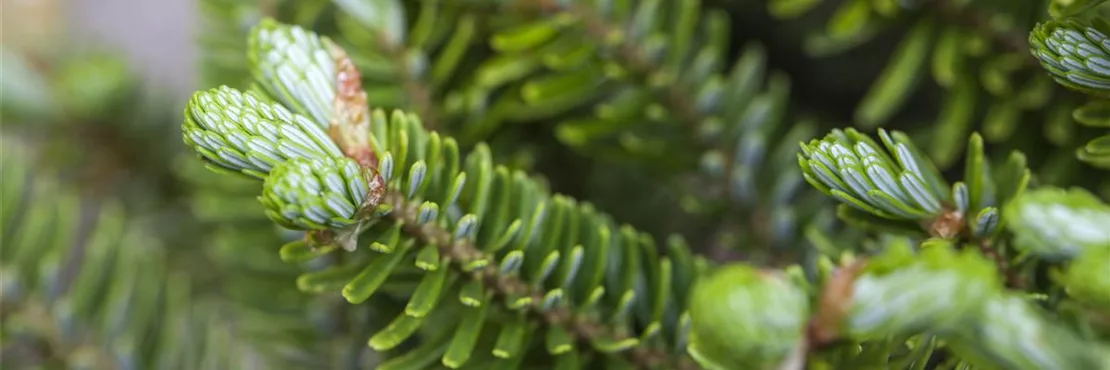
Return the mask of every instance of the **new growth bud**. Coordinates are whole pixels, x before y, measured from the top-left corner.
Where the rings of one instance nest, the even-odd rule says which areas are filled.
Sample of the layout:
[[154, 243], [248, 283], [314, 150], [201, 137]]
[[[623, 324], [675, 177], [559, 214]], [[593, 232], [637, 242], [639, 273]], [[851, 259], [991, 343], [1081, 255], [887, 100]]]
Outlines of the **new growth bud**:
[[1029, 38], [1031, 51], [1041, 62], [1042, 66], [1050, 72], [1057, 82], [1070, 88], [1101, 97], [1110, 97], [1110, 35], [1110, 26], [1104, 20], [1096, 19], [1089, 23], [1074, 18], [1063, 20], [1053, 20], [1036, 25]]
[[933, 164], [922, 156], [906, 136], [898, 132], [890, 134], [883, 130], [879, 130], [882, 146], [867, 136], [852, 129], [833, 131], [822, 140], [815, 140], [803, 145], [798, 157], [805, 179], [816, 188], [856, 208], [884, 218], [906, 220], [922, 220], [935, 217], [943, 213], [950, 197], [948, 187]]
[[326, 133], [306, 117], [290, 112], [279, 104], [270, 101], [251, 92], [243, 92], [223, 86], [218, 88], [197, 92], [188, 103], [182, 128], [184, 142], [195, 150], [205, 160], [216, 167], [262, 179], [277, 165], [293, 158], [325, 158], [343, 155]]
[[275, 167], [264, 183], [263, 192], [259, 199], [266, 208], [266, 214], [275, 222], [290, 229], [317, 231], [338, 231], [340, 238], [350, 236], [351, 240], [342, 239], [341, 244], [348, 249], [353, 249], [353, 240], [361, 226], [374, 212], [383, 199], [386, 188], [385, 180], [373, 169], [362, 167], [353, 160], [345, 157], [294, 159]]
[[325, 129], [347, 156], [353, 158], [365, 167], [376, 167], [376, 157], [371, 145], [369, 104], [364, 90], [361, 85], [361, 76], [353, 61], [343, 49], [329, 39], [297, 26], [284, 25], [272, 19], [265, 19], [255, 28], [249, 41], [251, 67], [256, 79], [267, 92], [297, 112], [310, 116], [320, 128]]
[[692, 326], [688, 351], [704, 368], [717, 370], [730, 369], [777, 369], [791, 358], [804, 343], [808, 312], [808, 302], [805, 293], [783, 276], [760, 271], [746, 265], [733, 265], [725, 267], [700, 281], [691, 294], [689, 310], [692, 321]]

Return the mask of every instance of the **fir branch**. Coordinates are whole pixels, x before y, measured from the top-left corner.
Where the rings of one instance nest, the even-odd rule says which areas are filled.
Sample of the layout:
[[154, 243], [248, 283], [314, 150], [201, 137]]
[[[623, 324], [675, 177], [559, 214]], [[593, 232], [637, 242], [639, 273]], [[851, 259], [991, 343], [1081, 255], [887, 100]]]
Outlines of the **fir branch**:
[[[511, 311], [525, 312], [547, 324], [554, 341], [589, 342], [597, 352], [623, 356], [638, 367], [665, 366], [689, 370], [694, 363], [647, 341], [661, 334], [664, 321], [680, 333], [674, 340], [681, 349], [683, 328], [666, 313], [666, 295], [682, 295], [698, 268], [690, 257], [673, 263], [660, 256], [647, 236], [629, 227], [621, 227], [618, 264], [587, 263], [589, 274], [578, 271], [586, 253], [609, 253], [611, 221], [568, 198], [547, 195], [541, 184], [499, 165], [494, 173], [490, 150], [483, 144], [467, 155], [466, 170], [459, 171], [460, 152], [455, 140], [424, 129], [419, 116], [395, 110], [388, 119], [383, 109], [371, 110], [359, 83], [343, 83], [358, 75], [342, 48], [310, 31], [265, 19], [251, 38], [252, 71], [262, 88], [290, 109], [226, 88], [197, 92], [187, 110], [186, 141], [218, 170], [244, 173], [265, 181], [260, 198], [270, 219], [286, 228], [307, 231], [306, 239], [282, 246], [282, 256], [297, 260], [333, 252], [337, 246], [357, 255], [360, 236], [375, 237], [377, 241], [368, 248], [380, 254], [367, 267], [357, 260], [324, 272], [302, 275], [297, 284], [307, 291], [326, 291], [336, 283], [321, 282], [342, 271], [362, 271], [342, 285], [342, 295], [353, 304], [369, 300], [405, 257], [416, 257], [416, 267], [427, 273], [419, 285], [436, 293], [414, 293], [404, 314], [370, 339], [370, 347], [382, 351], [393, 348], [413, 334], [439, 305], [426, 294], [438, 295], [450, 266], [483, 285], [469, 285], [488, 292]], [[576, 314], [566, 307], [576, 298], [564, 298], [567, 293], [586, 299], [600, 299], [608, 287], [620, 300]], [[481, 328], [460, 327], [451, 343], [470, 349], [475, 344], [468, 339]], [[507, 360], [525, 355], [499, 339], [493, 355]], [[459, 367], [470, 358], [457, 350], [442, 356], [446, 366]], [[558, 267], [562, 288], [546, 292], [541, 288]], [[646, 320], [645, 338], [633, 337], [631, 321]], [[541, 255], [525, 257], [528, 245], [543, 236]], [[612, 310], [614, 323], [608, 324], [592, 317], [595, 312]], [[552, 206], [553, 220], [574, 219], [566, 225], [545, 222], [547, 203]], [[599, 222], [597, 229], [578, 234], [579, 222]], [[224, 124], [225, 119], [239, 115], [250, 118], [245, 125]], [[671, 288], [671, 268], [688, 273]], [[463, 290], [462, 304], [469, 305], [480, 298]], [[650, 317], [628, 312], [635, 306], [650, 311]], [[649, 291], [642, 291], [635, 280], [649, 279]], [[501, 323], [503, 331], [527, 322]], [[333, 143], [321, 143], [325, 126]], [[503, 256], [494, 253], [511, 243], [513, 247]], [[558, 345], [547, 350], [554, 356], [562, 353]], [[671, 245], [679, 253], [686, 253], [684, 244]], [[526, 282], [516, 274], [529, 274], [531, 281]], [[612, 281], [613, 268], [623, 277]], [[479, 220], [487, 222], [479, 235]], [[482, 247], [471, 238], [482, 237]]]
[[[319, 251], [305, 254], [330, 253], [332, 244], [355, 252], [354, 240], [365, 230], [387, 245], [377, 243], [370, 248], [385, 255], [344, 286], [343, 294], [351, 303], [360, 303], [369, 298], [402, 258], [412, 252], [412, 245], [433, 246], [449, 265], [493, 292], [493, 296], [513, 310], [526, 309], [550, 327], [560, 327], [580, 342], [616, 344], [608, 352], [618, 351], [637, 367], [650, 368], [661, 365], [681, 369], [692, 369], [693, 363], [682, 356], [639, 345], [641, 340], [631, 336], [617, 324], [609, 325], [588, 316], [573, 314], [569, 309], [549, 302], [554, 291], [544, 291], [539, 286], [548, 273], [529, 272], [539, 281], [526, 282], [514, 275], [523, 259], [522, 249], [536, 234], [559, 238], [561, 229], [540, 231], [543, 201], [537, 200], [540, 213], [512, 216], [532, 220], [520, 237], [512, 225], [505, 232], [495, 225], [492, 233], [503, 233], [496, 245], [514, 240], [517, 266], [506, 272], [504, 262], [497, 266], [498, 256], [484, 252], [469, 236], [475, 231], [476, 216], [483, 211], [471, 209], [474, 214], [461, 218], [454, 233], [446, 229], [438, 209], [450, 209], [460, 194], [467, 172], [484, 180], [487, 186], [493, 181], [482, 170], [458, 172], [454, 165], [441, 169], [439, 160], [405, 157], [410, 154], [439, 158], [440, 141], [437, 134], [424, 131], [416, 117], [397, 112], [387, 121], [383, 112], [377, 109], [374, 113], [376, 146], [381, 160], [376, 166], [363, 168], [365, 175], [347, 169], [356, 162], [349, 158], [292, 158], [276, 167], [266, 175], [262, 199], [268, 214], [276, 223], [309, 232], [305, 241], [286, 245], [281, 253], [307, 245], [319, 246]], [[371, 339], [371, 346], [381, 350], [391, 348], [413, 332], [403, 330], [399, 332], [380, 332]], [[513, 176], [516, 185], [527, 189], [501, 189], [502, 192], [526, 192], [536, 184], [525, 181], [522, 172]], [[488, 149], [480, 145], [473, 163], [482, 168], [490, 167]], [[495, 201], [485, 199], [482, 189], [468, 207], [498, 206]], [[447, 157], [457, 159], [457, 148], [452, 139], [446, 139]], [[421, 200], [427, 188], [432, 199], [447, 196], [442, 203]], [[430, 153], [407, 153], [410, 145], [417, 148], [430, 148]], [[403, 320], [422, 320], [426, 312], [413, 316], [407, 311]], [[387, 182], [393, 184], [381, 197], [383, 203], [374, 200]], [[400, 163], [413, 163], [409, 170], [394, 165], [394, 151]], [[575, 258], [555, 259], [567, 266], [579, 264]], [[578, 277], [577, 267], [568, 267], [566, 279]], [[372, 231], [378, 225], [395, 225], [384, 233]], [[647, 300], [640, 304], [650, 304], [659, 316], [659, 301]], [[626, 265], [617, 268], [639, 275], [635, 267]], [[594, 274], [614, 267], [597, 264]], [[366, 194], [361, 198], [348, 193], [346, 189]], [[633, 290], [623, 290], [625, 296], [636, 298]], [[501, 179], [508, 180], [507, 172], [500, 170]], [[569, 212], [580, 212], [575, 205]], [[640, 253], [636, 248], [625, 252]], [[403, 182], [399, 176], [409, 174]], [[516, 206], [528, 208], [527, 203]]]
[[[565, 197], [549, 194], [544, 183], [494, 163], [488, 147], [479, 143], [463, 162], [455, 139], [426, 130], [420, 113], [371, 111], [365, 100], [347, 100], [331, 107], [333, 87], [351, 97], [365, 96], [359, 85], [337, 83], [324, 61], [325, 74], [296, 76], [316, 66], [284, 63], [260, 64], [263, 87], [296, 114], [339, 127], [330, 138], [346, 149], [352, 145], [374, 156], [360, 156], [306, 139], [295, 141], [307, 150], [290, 150], [289, 138], [265, 136], [276, 126], [297, 137], [320, 137], [317, 127], [275, 121], [252, 126], [206, 125], [231, 115], [192, 115], [192, 145], [208, 162], [264, 180], [263, 200], [271, 219], [287, 227], [310, 230], [306, 239], [282, 246], [282, 259], [305, 261], [340, 250], [327, 244], [355, 247], [358, 236], [373, 243], [342, 254], [323, 270], [301, 275], [297, 282], [305, 291], [341, 293], [352, 304], [364, 303], [379, 290], [409, 304], [390, 325], [372, 336], [369, 347], [386, 352], [418, 337], [417, 347], [389, 360], [382, 368], [444, 366], [459, 367], [490, 360], [513, 367], [535, 357], [529, 341], [536, 333], [548, 333], [547, 353], [561, 365], [576, 365], [581, 351], [591, 360], [630, 362], [636, 367], [694, 369], [694, 362], [712, 368], [786, 367], [910, 368], [937, 362], [933, 349], [959, 355], [958, 362], [1018, 368], [1093, 368], [1097, 348], [1052, 320], [1041, 318], [1036, 302], [1004, 290], [1000, 276], [1021, 278], [1013, 255], [1062, 254], [1081, 263], [1068, 264], [1067, 294], [1084, 303], [1105, 302], [1109, 284], [1089, 278], [1105, 270], [1092, 246], [1104, 248], [1108, 241], [1091, 239], [1107, 210], [1080, 196], [1038, 196], [1024, 191], [1031, 175], [1020, 152], [991, 165], [978, 134], [971, 134], [963, 182], [947, 183], [938, 168], [901, 133], [881, 131], [877, 140], [853, 130], [838, 131], [804, 145], [797, 158], [810, 185], [842, 201], [838, 215], [848, 223], [879, 231], [881, 247], [867, 243], [860, 251], [883, 250], [878, 256], [854, 257], [857, 251], [820, 257], [814, 271], [791, 265], [784, 274], [750, 267], [702, 279], [700, 261], [681, 248], [661, 257], [652, 238], [627, 226], [617, 233], [611, 219]], [[573, 37], [588, 36], [587, 49], [604, 49], [592, 62], [616, 61], [621, 88], [635, 90], [635, 101], [616, 101], [625, 108], [665, 107], [646, 118], [676, 120], [698, 140], [696, 151], [715, 146], [714, 120], [736, 121], [734, 109], [719, 106], [720, 83], [716, 55], [705, 49], [703, 66], [684, 73], [685, 45], [680, 44], [665, 64], [654, 62], [667, 41], [641, 47], [639, 34], [622, 39], [623, 28], [583, 3], [530, 0], [528, 9], [564, 13], [580, 23]], [[735, 142], [735, 157], [723, 156], [729, 178], [782, 168], [779, 157], [791, 157], [797, 148], [766, 150], [768, 140], [783, 142], [774, 128], [787, 94], [781, 79], [772, 79], [770, 90], [748, 115], [775, 116], [751, 124], [769, 129], [729, 128], [752, 140]], [[762, 183], [731, 183], [742, 203], [755, 202], [750, 228], [779, 233], [781, 217], [762, 217], [782, 209], [793, 212], [792, 191], [776, 191], [774, 203], [762, 208]], [[505, 50], [530, 50], [564, 29], [542, 23], [513, 29], [520, 43]], [[751, 62], [740, 74], [745, 97], [760, 89], [763, 65]], [[908, 38], [914, 53], [898, 53], [903, 60], [921, 59], [929, 31]], [[456, 321], [461, 312], [469, 317], [453, 331], [426, 325], [444, 316]], [[395, 40], [387, 55], [402, 67], [408, 51]], [[952, 143], [965, 131], [948, 126], [941, 141]], [[892, 3], [858, 3], [883, 8], [891, 15], [903, 11]], [[804, 294], [822, 294], [816, 316], [807, 306], [814, 301]], [[786, 138], [813, 137], [804, 129], [791, 129]], [[692, 20], [674, 25], [681, 33], [696, 29]], [[633, 12], [646, 20], [656, 8], [636, 8]], [[475, 339], [497, 330], [497, 344]], [[436, 305], [441, 296], [453, 295], [459, 301]], [[851, 342], [852, 354], [836, 347], [841, 341]], [[310, 56], [323, 48], [301, 43]], [[1007, 55], [1003, 74], [1016, 72]], [[960, 91], [980, 92], [972, 80]], [[773, 184], [790, 189], [786, 175]], [[561, 353], [578, 342], [593, 345]], [[688, 6], [685, 20], [701, 11]], [[824, 243], [822, 253], [841, 249]], [[486, 323], [486, 308], [498, 315]], [[390, 100], [401, 96], [389, 85]], [[299, 50], [278, 50], [296, 58]], [[797, 221], [785, 214], [787, 228]], [[1049, 91], [1044, 83], [1030, 89]], [[875, 96], [893, 95], [879, 88]], [[590, 108], [577, 100], [573, 108]]]
[[[564, 2], [545, 0], [523, 0], [544, 12], [561, 12], [570, 14], [579, 19], [589, 39], [605, 48], [611, 48], [613, 61], [625, 69], [636, 84], [648, 87], [654, 95], [656, 100], [672, 114], [675, 120], [686, 131], [687, 143], [692, 144], [692, 152], [703, 153], [717, 151], [728, 154], [723, 156], [723, 161], [719, 166], [722, 171], [708, 175], [716, 184], [710, 188], [722, 189], [723, 194], [714, 194], [714, 200], [717, 196], [729, 198], [735, 206], [728, 208], [719, 233], [732, 233], [737, 225], [745, 225], [742, 231], [750, 237], [756, 248], [764, 250], [776, 243], [770, 219], [774, 216], [773, 204], [745, 199], [746, 194], [739, 194], [728, 190], [736, 186], [731, 182], [739, 176], [745, 177], [753, 174], [738, 174], [739, 167], [737, 156], [732, 154], [741, 149], [741, 140], [720, 140], [719, 136], [706, 133], [718, 130], [710, 121], [728, 113], [713, 107], [705, 109], [699, 108], [696, 99], [698, 92], [692, 84], [680, 81], [676, 77], [677, 71], [669, 71], [665, 58], [657, 62], [652, 60], [642, 43], [634, 43], [623, 40], [624, 28], [611, 22], [586, 3], [574, 1]], [[762, 48], [750, 44], [743, 59], [762, 60]], [[789, 85], [784, 75], [777, 75], [772, 77], [772, 84]], [[736, 130], [736, 127], [726, 127], [724, 131]], [[774, 141], [771, 137], [762, 140]], [[760, 75], [755, 79], [759, 80], [764, 78]], [[779, 122], [771, 122], [767, 125], [773, 125]], [[794, 145], [789, 141], [784, 145]]]
[[[400, 191], [392, 190], [386, 194], [386, 202], [392, 206], [393, 211], [387, 216], [404, 224], [402, 231], [423, 243], [435, 245], [440, 249], [441, 253], [456, 262], [450, 265], [474, 280], [482, 282], [484, 286], [493, 288], [497, 295], [503, 298], [512, 297], [531, 297], [530, 313], [548, 325], [562, 327], [572, 334], [582, 343], [592, 343], [599, 340], [622, 342], [633, 338], [623, 331], [592, 318], [578, 316], [565, 307], [557, 307], [545, 310], [540, 306], [547, 292], [528, 283], [515, 276], [507, 276], [500, 274], [493, 263], [471, 271], [466, 271], [466, 266], [470, 266], [479, 261], [492, 261], [497, 259], [492, 256], [484, 253], [471, 241], [466, 239], [454, 240], [451, 232], [433, 223], [421, 224], [418, 219], [420, 205], [413, 202], [407, 202], [405, 196]], [[637, 347], [624, 352], [627, 359], [641, 369], [653, 369], [662, 366], [682, 370], [693, 370], [698, 368], [687, 357], [666, 352], [661, 349]]]

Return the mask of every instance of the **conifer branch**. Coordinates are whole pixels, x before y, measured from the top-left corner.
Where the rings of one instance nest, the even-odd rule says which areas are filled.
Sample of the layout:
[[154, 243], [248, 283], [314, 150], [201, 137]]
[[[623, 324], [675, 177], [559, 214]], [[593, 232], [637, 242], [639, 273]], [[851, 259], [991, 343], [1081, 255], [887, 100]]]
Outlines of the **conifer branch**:
[[[698, 106], [696, 86], [678, 79], [679, 71], [669, 71], [664, 59], [653, 61], [642, 43], [624, 41], [626, 31], [619, 25], [614, 25], [586, 3], [573, 1], [563, 2], [544, 0], [525, 0], [526, 4], [545, 12], [565, 12], [580, 20], [582, 27], [589, 38], [603, 48], [612, 48], [612, 61], [623, 68], [634, 83], [645, 87], [652, 92], [657, 102], [667, 110], [686, 133], [685, 143], [690, 144], [693, 152], [702, 153], [715, 150], [724, 153], [736, 153], [742, 144], [737, 140], [723, 140], [717, 135], [706, 134], [711, 131], [721, 130], [710, 123], [725, 113], [716, 108], [703, 108]], [[764, 250], [775, 242], [770, 219], [774, 216], [770, 205], [765, 202], [749, 202], [740, 195], [728, 190], [733, 187], [732, 181], [739, 176], [750, 176], [737, 174], [739, 167], [737, 155], [725, 154], [720, 165], [722, 171], [711, 176], [712, 180], [720, 184], [723, 193], [718, 196], [729, 198], [742, 206], [730, 207], [725, 217], [732, 219], [722, 223], [721, 232], [727, 232], [736, 225], [743, 224], [758, 249]], [[749, 47], [753, 57], [759, 54], [759, 47]], [[768, 122], [768, 127], [779, 122]], [[752, 82], [762, 87], [761, 82]], [[724, 128], [725, 132], [735, 128]], [[764, 77], [760, 75], [755, 79], [759, 80]], [[718, 75], [718, 70], [710, 72]]]
[[[727, 12], [702, 7], [702, 0], [469, 0], [467, 5], [405, 4], [402, 0], [330, 0], [305, 5], [283, 0], [201, 0], [214, 22], [203, 27], [207, 89], [189, 99], [180, 137], [201, 161], [217, 173], [234, 175], [210, 180], [193, 172], [178, 175], [187, 185], [204, 187], [190, 203], [203, 220], [195, 233], [207, 248], [164, 248], [120, 203], [90, 204], [85, 197], [35, 179], [35, 166], [0, 158], [0, 323], [4, 324], [3, 366], [185, 368], [257, 367], [373, 367], [383, 370], [444, 368], [628, 368], [645, 370], [1002, 368], [1015, 370], [1110, 368], [1110, 183], [1099, 197], [1085, 188], [1054, 188], [1049, 184], [1104, 181], [1061, 162], [1076, 159], [1057, 148], [1048, 163], [1061, 168], [1033, 181], [1020, 139], [1005, 144], [1009, 157], [983, 149], [1014, 136], [1041, 143], [1036, 135], [1025, 135], [1026, 112], [1048, 120], [1046, 138], [1055, 148], [1073, 144], [1072, 122], [1110, 129], [1110, 100], [1080, 104], [1051, 83], [1110, 98], [1110, 23], [1086, 15], [1107, 0], [1034, 0], [1036, 8], [989, 0], [842, 0], [824, 29], [805, 39], [811, 54], [834, 54], [915, 21], [855, 111], [858, 125], [873, 128], [904, 116], [928, 116], [933, 96], [918, 96], [920, 78], [929, 72], [945, 97], [934, 128], [926, 136], [879, 129], [876, 136], [845, 128], [818, 137], [817, 123], [787, 112], [791, 84], [785, 73], [768, 73], [764, 51], [756, 42], [746, 46], [731, 66]], [[532, 173], [500, 163], [484, 140], [501, 135], [508, 122], [551, 127], [559, 144], [600, 156], [600, 178], [613, 157], [647, 164], [677, 178], [651, 178], [705, 219], [648, 209], [661, 227], [639, 231], [594, 206], [556, 192], [581, 174]], [[719, 237], [735, 255], [737, 246], [790, 247], [760, 259], [762, 267], [693, 252], [677, 234], [661, 246], [655, 233], [676, 230], [746, 231]], [[85, 123], [110, 88], [104, 76], [84, 69], [57, 86], [65, 97], [58, 117]], [[1110, 165], [1110, 134], [1091, 141], [1075, 154], [1092, 165]], [[823, 3], [818, 0], [773, 0], [766, 3], [776, 17], [794, 17]], [[263, 14], [339, 33], [325, 35], [265, 18], [244, 45], [239, 35]], [[839, 201], [835, 215], [847, 225], [871, 232], [860, 240], [852, 230], [825, 235], [833, 221], [822, 201]], [[694, 160], [715, 181], [705, 189], [680, 188], [693, 180]], [[607, 206], [631, 214], [639, 194], [618, 194]], [[1047, 8], [1053, 19], [1035, 26], [1027, 39], [1015, 32]], [[515, 128], [492, 142], [497, 154], [514, 151]], [[119, 150], [121, 162], [153, 157], [139, 151]], [[462, 141], [437, 130], [464, 124]], [[958, 157], [965, 162], [961, 178], [946, 170]], [[333, 40], [368, 48], [349, 54]], [[212, 289], [221, 301], [213, 307], [201, 299]], [[782, 264], [804, 248], [805, 263]], [[421, 8], [411, 28], [406, 9]], [[1050, 73], [1031, 73], [1030, 60]]]
[[[346, 52], [328, 39], [301, 28], [264, 20], [251, 36], [252, 70], [261, 88], [278, 101], [224, 87], [196, 93], [186, 111], [185, 139], [214, 170], [244, 174], [265, 181], [260, 199], [270, 220], [288, 229], [307, 231], [305, 239], [282, 246], [283, 259], [311, 258], [340, 248], [357, 254], [359, 237], [373, 236], [378, 240], [368, 248], [380, 254], [368, 266], [359, 261], [298, 277], [298, 286], [307, 291], [324, 291], [334, 286], [319, 281], [347, 269], [362, 271], [343, 284], [342, 295], [351, 303], [359, 304], [370, 298], [406, 256], [416, 256], [416, 267], [427, 273], [403, 314], [369, 340], [375, 350], [392, 349], [414, 333], [437, 306], [438, 297], [450, 270], [479, 283], [459, 287], [463, 306], [484, 307], [480, 300], [494, 298], [523, 319], [526, 314], [546, 324], [549, 354], [560, 355], [575, 342], [588, 342], [599, 353], [621, 356], [642, 369], [660, 366], [689, 370], [694, 365], [680, 353], [645, 342], [661, 334], [665, 322], [679, 332], [661, 343], [683, 345], [684, 326], [666, 313], [668, 294], [684, 295], [696, 267], [690, 257], [673, 263], [658, 255], [650, 238], [630, 227], [622, 227], [618, 239], [612, 239], [610, 220], [567, 198], [549, 195], [524, 174], [493, 166], [488, 147], [480, 145], [467, 155], [465, 170], [459, 167], [460, 155], [456, 141], [425, 129], [418, 115], [395, 110], [389, 118], [382, 109], [372, 110], [357, 79], [358, 73]], [[483, 327], [480, 319], [474, 327], [459, 327], [451, 343], [459, 348], [442, 356], [443, 364], [452, 368], [465, 364], [474, 345], [473, 338]], [[503, 323], [494, 356], [507, 360], [524, 356], [511, 337], [535, 321]], [[611, 242], [621, 251], [618, 265], [604, 264]], [[547, 291], [542, 288], [557, 268], [561, 288]], [[634, 337], [631, 321], [645, 321], [644, 337]], [[594, 306], [608, 288], [619, 301]], [[688, 273], [684, 278], [671, 283], [671, 268]], [[592, 315], [611, 310], [611, 325]], [[570, 310], [576, 300], [583, 300], [582, 313]], [[634, 306], [652, 313], [648, 317], [631, 312]], [[685, 245], [672, 243], [675, 253], [685, 253]], [[590, 230], [579, 235], [579, 222], [586, 222]], [[647, 278], [650, 290], [643, 290], [637, 280]], [[511, 243], [511, 249], [503, 255], [495, 253]], [[587, 253], [595, 254], [596, 261], [584, 262]], [[549, 203], [553, 221], [545, 221]], [[535, 252], [529, 244], [542, 243]], [[623, 277], [612, 281], [614, 271]]]
[[[468, 271], [466, 267], [475, 265], [475, 262], [497, 260], [492, 256], [485, 254], [472, 241], [465, 239], [454, 240], [451, 232], [433, 223], [422, 224], [418, 221], [420, 204], [405, 201], [405, 196], [400, 191], [392, 190], [387, 193], [386, 202], [391, 205], [392, 210], [387, 217], [405, 224], [401, 231], [424, 244], [436, 245], [443, 255], [457, 262], [450, 265], [462, 273], [490, 288], [501, 298], [512, 297], [530, 297], [530, 313], [543, 321], [546, 325], [562, 327], [569, 332], [574, 334], [580, 343], [588, 344], [601, 340], [615, 342], [622, 342], [633, 338], [624, 332], [590, 317], [576, 315], [565, 307], [556, 307], [544, 310], [541, 305], [547, 292], [522, 280], [517, 276], [506, 276], [499, 273], [495, 264], [487, 264], [483, 267]], [[653, 369], [661, 366], [681, 370], [693, 370], [697, 367], [684, 356], [679, 356], [657, 349], [637, 346], [625, 352], [625, 357], [639, 369]]]

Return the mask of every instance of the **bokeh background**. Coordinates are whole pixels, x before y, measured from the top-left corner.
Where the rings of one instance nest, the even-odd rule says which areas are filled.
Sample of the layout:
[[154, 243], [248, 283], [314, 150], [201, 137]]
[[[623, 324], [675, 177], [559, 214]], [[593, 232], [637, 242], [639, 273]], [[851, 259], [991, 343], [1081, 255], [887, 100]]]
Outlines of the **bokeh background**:
[[56, 52], [63, 42], [67, 48], [86, 48], [107, 49], [123, 54], [143, 76], [145, 83], [173, 92], [176, 96], [187, 96], [195, 84], [197, 6], [194, 0], [2, 0], [0, 4], [2, 19], [2, 41], [4, 45], [37, 50], [41, 52]]

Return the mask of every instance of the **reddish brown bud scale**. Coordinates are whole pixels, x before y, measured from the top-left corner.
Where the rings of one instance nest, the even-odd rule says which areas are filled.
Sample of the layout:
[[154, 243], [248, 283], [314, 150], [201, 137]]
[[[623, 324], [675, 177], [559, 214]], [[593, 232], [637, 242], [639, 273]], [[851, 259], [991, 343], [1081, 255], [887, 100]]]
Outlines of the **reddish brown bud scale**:
[[352, 61], [341, 48], [333, 47], [333, 53], [336, 55], [337, 75], [338, 96], [340, 100], [344, 100], [363, 99], [364, 104], [365, 94], [361, 86], [361, 76], [359, 72]]
[[346, 151], [345, 155], [350, 158], [354, 159], [359, 165], [365, 168], [373, 169], [377, 169], [377, 157], [373, 150], [367, 147], [359, 147]]
[[831, 343], [837, 340], [840, 335], [841, 324], [847, 315], [852, 302], [853, 284], [856, 278], [867, 264], [864, 260], [859, 260], [836, 271], [825, 286], [821, 294], [818, 311], [810, 323], [808, 339], [811, 346], [817, 348]]
[[363, 112], [369, 110], [366, 94], [361, 85], [361, 75], [357, 68], [344, 49], [329, 41], [328, 46], [336, 67], [335, 81], [337, 90], [334, 103], [340, 124], [361, 124], [364, 117]]
[[365, 92], [361, 85], [361, 75], [354, 63], [346, 52], [339, 46], [327, 40], [328, 47], [336, 66], [336, 95], [333, 104], [335, 116], [329, 127], [329, 133], [332, 137], [343, 149], [345, 156], [354, 159], [362, 168], [377, 169], [377, 157], [370, 145], [370, 133], [369, 106]]
[[928, 229], [931, 235], [946, 239], [952, 239], [964, 232], [965, 219], [963, 214], [957, 210], [950, 210], [943, 213], [936, 218], [929, 224]]
[[367, 181], [367, 185], [369, 192], [365, 200], [360, 206], [360, 213], [363, 215], [371, 214], [376, 210], [378, 206], [382, 204], [386, 196], [387, 186], [385, 179], [379, 172], [371, 167], [364, 167], [369, 174]]

